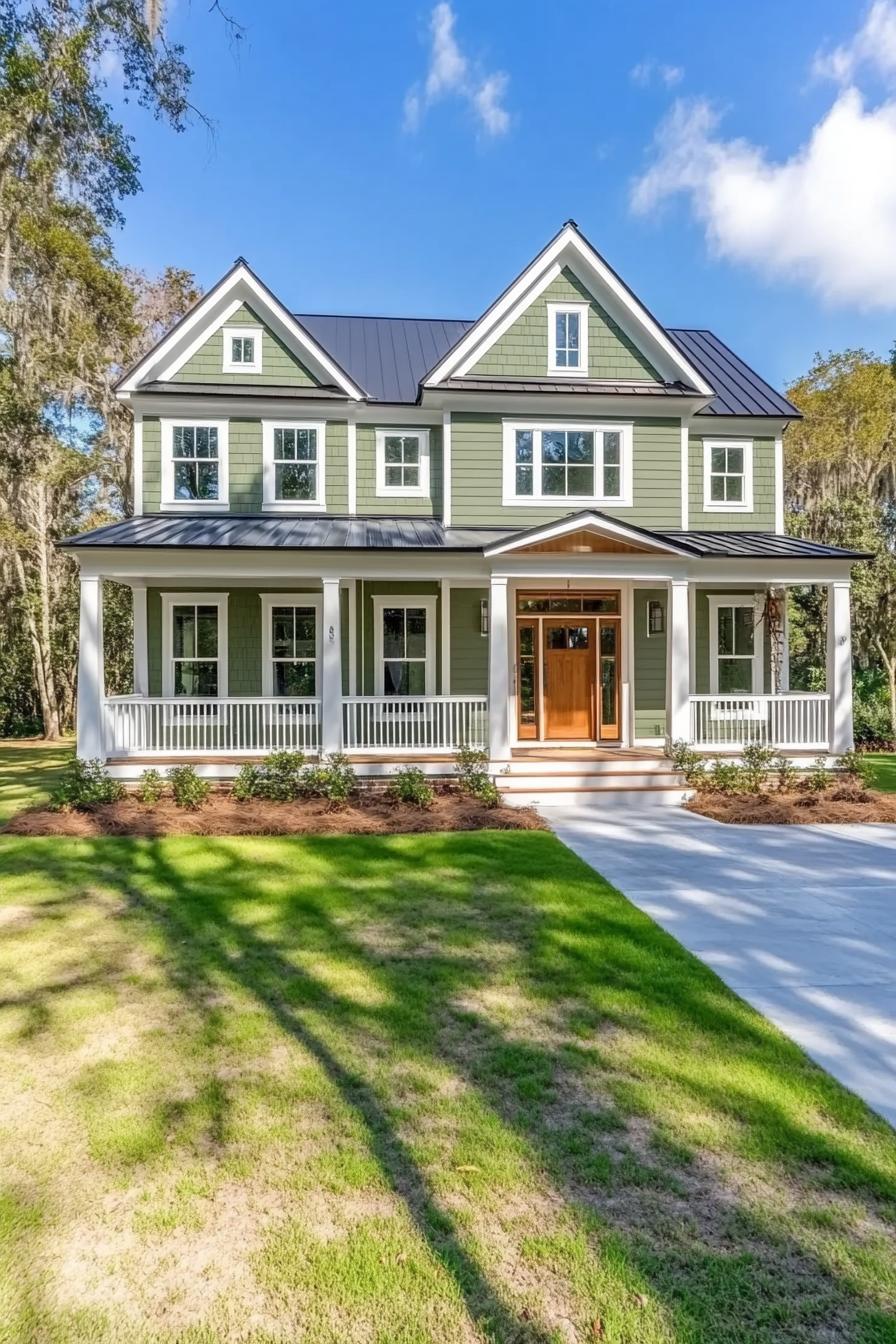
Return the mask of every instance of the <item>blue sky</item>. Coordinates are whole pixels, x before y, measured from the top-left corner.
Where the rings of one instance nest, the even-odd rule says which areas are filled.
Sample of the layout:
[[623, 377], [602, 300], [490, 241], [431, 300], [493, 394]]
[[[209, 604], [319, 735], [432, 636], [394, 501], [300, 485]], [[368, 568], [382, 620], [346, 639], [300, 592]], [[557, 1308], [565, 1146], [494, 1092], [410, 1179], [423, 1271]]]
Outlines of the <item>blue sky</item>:
[[196, 72], [194, 100], [216, 125], [213, 137], [199, 124], [179, 136], [131, 106], [123, 113], [142, 160], [143, 193], [126, 204], [127, 223], [116, 243], [122, 260], [153, 272], [169, 264], [190, 268], [207, 287], [241, 254], [286, 303], [296, 310], [475, 317], [570, 216], [659, 318], [668, 325], [708, 326], [779, 385], [806, 369], [815, 351], [860, 344], [885, 354], [896, 331], [896, 0], [859, 4], [820, 0], [737, 5], [695, 0], [674, 10], [652, 0], [569, 0], [562, 6], [489, 0], [434, 4], [228, 0], [247, 29], [237, 51], [204, 0], [175, 0], [169, 9], [170, 35], [184, 42]]

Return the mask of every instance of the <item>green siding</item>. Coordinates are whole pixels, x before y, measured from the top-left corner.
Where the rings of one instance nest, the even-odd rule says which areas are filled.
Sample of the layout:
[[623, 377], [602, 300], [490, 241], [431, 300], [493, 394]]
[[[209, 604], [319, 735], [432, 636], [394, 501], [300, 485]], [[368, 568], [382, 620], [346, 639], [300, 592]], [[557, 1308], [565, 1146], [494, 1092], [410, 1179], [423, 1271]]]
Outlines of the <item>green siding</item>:
[[561, 273], [471, 369], [471, 375], [528, 378], [544, 378], [548, 372], [548, 303], [585, 302], [589, 304], [588, 333], [589, 376], [593, 378], [629, 380], [659, 379], [657, 371], [569, 268]]
[[[287, 348], [279, 338], [267, 328], [250, 308], [243, 306], [234, 313], [190, 358], [174, 376], [172, 382], [218, 383], [263, 386], [270, 385], [319, 386], [320, 382]], [[260, 326], [262, 330], [262, 373], [223, 373], [223, 326]]]
[[450, 591], [450, 672], [452, 694], [486, 694], [488, 687], [488, 638], [481, 635], [481, 601], [488, 598], [488, 588], [477, 589], [453, 587]]
[[230, 419], [228, 432], [229, 452], [229, 485], [230, 511], [241, 514], [259, 512], [262, 506], [262, 433], [260, 420]]
[[[691, 633], [695, 643], [694, 658], [694, 669], [696, 685], [693, 692], [697, 694], [707, 694], [711, 693], [710, 678], [710, 619], [709, 596], [714, 595], [728, 595], [734, 597], [752, 597], [752, 592], [747, 592], [743, 589], [698, 588], [695, 599], [695, 630]], [[770, 644], [766, 633], [763, 629], [764, 676], [763, 681], [763, 691], [767, 693], [771, 691]]]
[[[690, 489], [689, 494], [689, 528], [717, 531], [773, 531], [775, 524], [774, 440], [767, 438], [753, 438], [753, 512], [739, 512], [703, 511], [704, 493], [704, 437], [691, 434], [689, 448]], [[706, 439], [718, 438], [735, 440], [740, 437], [719, 432], [705, 435]]]
[[[576, 507], [559, 499], [555, 507], [502, 506], [503, 483], [502, 478], [502, 420], [508, 416], [471, 412], [455, 412], [452, 417], [452, 522], [456, 525], [490, 525], [533, 526], [568, 515]], [[680, 420], [641, 418], [633, 424], [633, 507], [600, 506], [603, 511], [640, 526], [660, 528], [680, 528]], [[551, 417], [553, 424], [582, 423], [582, 418]], [[614, 421], [605, 417], [599, 422], [609, 424]], [[530, 418], [544, 421], [543, 414]]]
[[666, 589], [635, 589], [633, 594], [634, 700], [635, 737], [653, 737], [664, 736], [666, 729], [666, 634], [649, 636], [647, 623], [648, 601], [661, 601], [665, 610], [667, 603]]
[[160, 509], [161, 493], [161, 436], [160, 421], [158, 417], [144, 417], [142, 424], [143, 456], [143, 511], [149, 513], [156, 512]]
[[[386, 422], [376, 426], [359, 424], [356, 431], [357, 451], [357, 509], [359, 514], [386, 515], [393, 516], [408, 515], [441, 516], [443, 503], [442, 446], [441, 426], [407, 426], [397, 422], [393, 427]], [[406, 498], [376, 495], [376, 429], [390, 429], [430, 428], [430, 498]]]

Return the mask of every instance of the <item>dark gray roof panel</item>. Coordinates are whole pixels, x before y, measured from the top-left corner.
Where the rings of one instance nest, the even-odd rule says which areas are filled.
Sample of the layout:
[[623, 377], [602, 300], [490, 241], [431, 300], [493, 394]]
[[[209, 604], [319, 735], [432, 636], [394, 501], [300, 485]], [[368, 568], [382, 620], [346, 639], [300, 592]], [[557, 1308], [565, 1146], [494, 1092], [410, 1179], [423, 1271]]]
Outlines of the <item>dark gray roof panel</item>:
[[669, 329], [668, 334], [716, 391], [716, 398], [699, 414], [707, 416], [729, 415], [740, 416], [759, 415], [790, 418], [799, 417], [800, 413], [795, 406], [775, 390], [709, 330]]
[[160, 393], [170, 397], [173, 392], [179, 395], [183, 393], [233, 397], [265, 397], [295, 400], [310, 400], [333, 399], [345, 402], [349, 400], [346, 393], [333, 385], [300, 385], [240, 384], [180, 382], [176, 383], [154, 381], [140, 386], [140, 393]]
[[809, 540], [769, 533], [736, 532], [681, 531], [656, 534], [673, 543], [683, 544], [700, 556], [715, 557], [768, 559], [785, 558], [808, 558], [849, 559], [866, 558], [867, 553], [851, 551]]
[[474, 323], [469, 321], [436, 319], [296, 314], [297, 319], [367, 393], [371, 400], [395, 403], [413, 403], [417, 397], [419, 384], [428, 372]]

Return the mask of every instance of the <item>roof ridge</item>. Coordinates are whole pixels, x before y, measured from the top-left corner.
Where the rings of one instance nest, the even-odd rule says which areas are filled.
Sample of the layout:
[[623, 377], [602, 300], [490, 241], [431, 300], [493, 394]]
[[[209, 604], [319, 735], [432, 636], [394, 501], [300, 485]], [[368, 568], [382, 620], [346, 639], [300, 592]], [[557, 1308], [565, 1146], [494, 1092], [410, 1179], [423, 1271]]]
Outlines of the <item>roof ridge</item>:
[[472, 325], [479, 319], [473, 319], [450, 317], [423, 317], [404, 315], [367, 314], [323, 312], [306, 312], [302, 313], [295, 311], [292, 315], [297, 318], [310, 317], [344, 318], [354, 320], [396, 321], [403, 322], [409, 321], [420, 322], [448, 322]]

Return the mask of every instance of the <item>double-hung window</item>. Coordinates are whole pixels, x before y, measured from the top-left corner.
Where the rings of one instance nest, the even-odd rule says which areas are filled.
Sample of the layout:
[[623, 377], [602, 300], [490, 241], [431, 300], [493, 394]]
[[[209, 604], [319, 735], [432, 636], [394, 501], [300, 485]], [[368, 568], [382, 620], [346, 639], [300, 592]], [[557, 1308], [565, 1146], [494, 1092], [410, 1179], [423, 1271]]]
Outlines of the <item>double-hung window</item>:
[[588, 373], [588, 304], [561, 305], [549, 303], [547, 307], [548, 319], [548, 373], [572, 376], [586, 377]]
[[325, 508], [325, 425], [319, 422], [282, 422], [264, 421], [262, 429], [263, 457], [264, 505], [266, 509], [289, 511], [313, 511]]
[[429, 430], [421, 429], [377, 429], [376, 434], [376, 494], [382, 497], [413, 497], [424, 498], [429, 496], [430, 464]]
[[375, 614], [375, 690], [377, 695], [394, 696], [420, 696], [435, 694], [435, 637], [436, 597], [379, 597], [374, 598]]
[[710, 595], [710, 691], [721, 695], [760, 694], [763, 686], [763, 646], [761, 617], [757, 612], [753, 594], [741, 598], [728, 596]]
[[737, 440], [728, 441], [716, 440], [704, 440], [704, 509], [708, 511], [751, 511], [753, 507], [753, 446], [751, 441]]
[[262, 333], [260, 329], [249, 327], [225, 327], [223, 331], [223, 359], [222, 372], [227, 373], [259, 373], [263, 372], [262, 361]]
[[166, 696], [189, 697], [219, 697], [227, 694], [226, 639], [227, 596], [219, 593], [166, 593], [162, 595], [163, 617], [163, 691]]
[[554, 501], [630, 503], [629, 481], [631, 425], [600, 426], [596, 425], [561, 426], [504, 422], [504, 504], [549, 504]]
[[162, 507], [187, 511], [226, 509], [228, 498], [228, 424], [220, 421], [181, 421], [168, 419], [161, 422], [162, 480]]
[[277, 696], [317, 696], [319, 689], [318, 655], [320, 646], [320, 601], [313, 594], [262, 594], [263, 648], [263, 694]]

